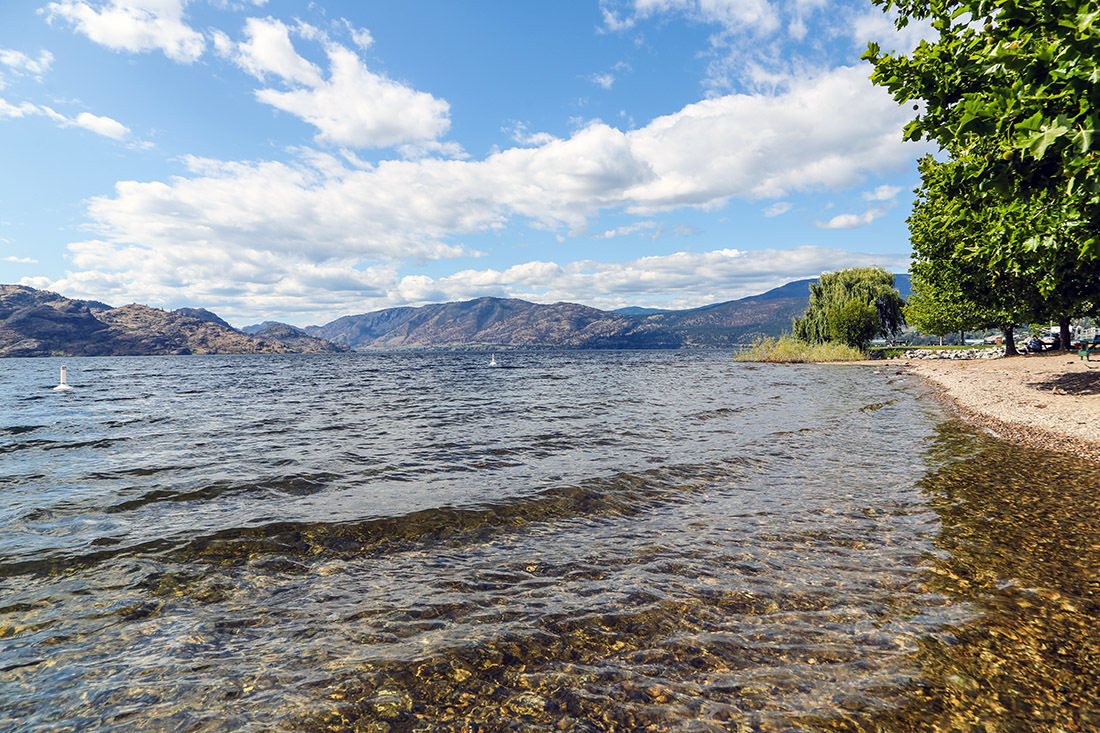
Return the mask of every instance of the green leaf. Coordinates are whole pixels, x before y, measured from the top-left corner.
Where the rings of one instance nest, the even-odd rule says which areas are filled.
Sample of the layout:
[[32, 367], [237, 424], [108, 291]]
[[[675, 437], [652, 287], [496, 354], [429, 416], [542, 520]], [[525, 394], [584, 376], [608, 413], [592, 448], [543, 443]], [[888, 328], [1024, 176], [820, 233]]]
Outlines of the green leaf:
[[1090, 30], [1097, 17], [1100, 17], [1100, 10], [1096, 10], [1090, 13], [1083, 11], [1077, 15], [1077, 30], [1082, 33], [1085, 33]]
[[1033, 155], [1038, 159], [1042, 159], [1048, 147], [1060, 137], [1071, 131], [1068, 128], [1060, 125], [1056, 125], [1050, 127], [1031, 137], [1028, 142], [1028, 146]]
[[1091, 148], [1096, 129], [1085, 129], [1083, 128], [1076, 133], [1075, 138], [1080, 144], [1080, 153], [1087, 153]]

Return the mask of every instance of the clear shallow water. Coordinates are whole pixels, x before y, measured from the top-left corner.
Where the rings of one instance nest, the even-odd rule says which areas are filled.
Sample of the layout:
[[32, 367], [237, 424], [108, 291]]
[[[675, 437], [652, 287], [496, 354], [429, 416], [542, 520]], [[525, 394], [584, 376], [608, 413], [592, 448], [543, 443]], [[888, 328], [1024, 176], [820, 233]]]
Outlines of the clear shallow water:
[[505, 368], [488, 369], [486, 355], [417, 354], [67, 359], [72, 393], [53, 393], [60, 360], [0, 360], [0, 730], [761, 730], [1088, 730], [1097, 728], [1099, 514], [1093, 497], [1100, 471], [1070, 459], [1011, 447], [949, 424], [916, 384], [882, 369], [737, 364], [725, 352], [535, 352], [502, 355]]

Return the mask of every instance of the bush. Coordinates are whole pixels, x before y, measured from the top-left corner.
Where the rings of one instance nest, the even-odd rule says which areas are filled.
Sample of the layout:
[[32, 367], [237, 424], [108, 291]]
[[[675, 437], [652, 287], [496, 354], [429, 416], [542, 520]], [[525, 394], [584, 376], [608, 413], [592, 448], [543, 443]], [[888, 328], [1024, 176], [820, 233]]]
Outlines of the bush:
[[778, 338], [765, 338], [755, 340], [749, 349], [737, 353], [734, 357], [736, 361], [753, 362], [794, 363], [811, 363], [864, 360], [865, 356], [862, 351], [846, 345], [833, 342], [815, 344], [799, 340], [787, 335], [783, 335]]

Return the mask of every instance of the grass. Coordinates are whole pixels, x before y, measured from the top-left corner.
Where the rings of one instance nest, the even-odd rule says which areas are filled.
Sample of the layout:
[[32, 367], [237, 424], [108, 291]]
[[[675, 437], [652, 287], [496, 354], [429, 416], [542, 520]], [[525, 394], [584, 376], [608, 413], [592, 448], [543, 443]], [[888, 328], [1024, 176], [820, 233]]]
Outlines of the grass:
[[765, 338], [754, 341], [750, 348], [734, 355], [736, 361], [784, 363], [813, 363], [862, 360], [866, 358], [865, 354], [858, 349], [843, 344], [831, 343], [814, 344], [798, 340], [788, 335], [782, 335], [778, 338]]

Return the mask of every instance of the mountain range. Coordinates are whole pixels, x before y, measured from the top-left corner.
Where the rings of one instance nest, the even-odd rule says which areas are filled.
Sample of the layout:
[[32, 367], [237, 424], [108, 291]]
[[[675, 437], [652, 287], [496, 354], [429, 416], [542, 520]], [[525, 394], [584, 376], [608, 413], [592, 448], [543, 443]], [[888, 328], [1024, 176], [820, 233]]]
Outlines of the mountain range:
[[[306, 326], [306, 333], [356, 350], [450, 348], [477, 349], [504, 348], [719, 348], [748, 343], [759, 337], [774, 337], [791, 329], [792, 320], [802, 314], [809, 303], [809, 278], [788, 283], [762, 294], [688, 310], [664, 310], [632, 307], [610, 312], [572, 303], [542, 305], [514, 299], [482, 298], [470, 301], [388, 309], [357, 315], [344, 316], [322, 326]], [[904, 298], [910, 294], [909, 275], [899, 274], [895, 283]]]
[[[469, 301], [395, 308], [339, 318], [321, 326], [297, 327], [270, 321], [236, 330], [217, 315], [200, 307], [167, 311], [135, 304], [115, 308], [96, 301], [72, 300], [50, 292], [17, 285], [0, 285], [0, 356], [34, 356], [235, 353], [288, 353], [360, 350], [557, 348], [580, 349], [639, 348], [725, 348], [791, 330], [791, 321], [802, 313], [808, 304], [810, 279], [795, 281], [762, 294], [688, 310], [634, 308], [606, 311], [573, 303], [538, 304], [516, 299], [482, 298]], [[905, 298], [910, 292], [908, 275], [896, 275], [896, 285]]]
[[267, 329], [254, 335], [247, 335], [229, 326], [224, 320], [204, 309], [185, 308], [171, 312], [136, 304], [113, 308], [101, 302], [69, 299], [54, 293], [17, 285], [0, 285], [0, 356], [19, 357], [230, 353], [289, 353], [307, 351], [344, 351], [348, 349], [309, 336], [295, 328], [291, 334], [282, 329]]

